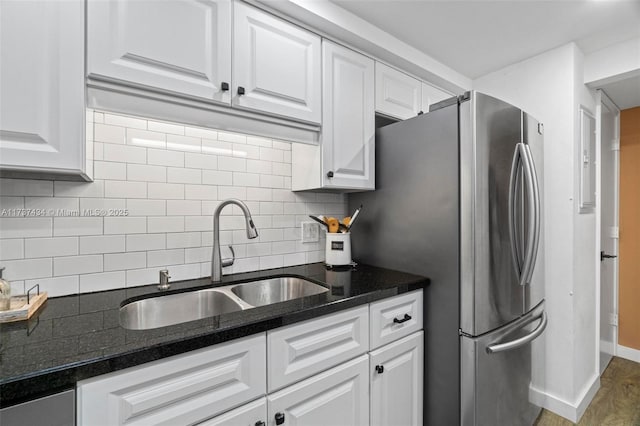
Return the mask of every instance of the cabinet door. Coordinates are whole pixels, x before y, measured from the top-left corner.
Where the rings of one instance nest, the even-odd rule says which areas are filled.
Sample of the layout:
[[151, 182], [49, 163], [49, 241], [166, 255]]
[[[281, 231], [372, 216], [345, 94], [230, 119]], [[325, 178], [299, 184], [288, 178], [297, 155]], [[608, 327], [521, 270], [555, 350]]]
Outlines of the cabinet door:
[[[240, 2], [234, 2], [233, 105], [271, 114], [319, 124], [321, 120], [321, 38], [316, 35]], [[241, 86], [244, 91], [243, 95], [238, 90]]]
[[194, 424], [262, 396], [266, 393], [266, 336], [263, 334], [195, 351], [101, 376], [78, 383], [78, 421], [80, 425], [159, 425]]
[[442, 91], [442, 90], [423, 82], [422, 85], [422, 111], [429, 112], [429, 105], [433, 104], [449, 98], [453, 96], [449, 93]]
[[370, 353], [371, 413], [371, 425], [378, 425], [383, 426], [390, 425], [401, 426], [422, 425], [423, 421], [423, 332], [419, 331], [411, 335]]
[[85, 166], [84, 39], [84, 3], [80, 1], [0, 1], [0, 49], [2, 56], [0, 63], [0, 169], [72, 174], [84, 176]]
[[[340, 366], [324, 372], [268, 396], [269, 426], [279, 424], [313, 426], [340, 426], [369, 425], [369, 383], [368, 368], [369, 364], [368, 355], [363, 355]], [[276, 423], [276, 417], [284, 419], [284, 423]]]
[[230, 93], [221, 89], [222, 82], [230, 84], [231, 72], [231, 9], [230, 0], [168, 0], [164, 1], [138, 0], [88, 1], [88, 73], [90, 77], [113, 79], [155, 88], [180, 94], [230, 104]]
[[376, 108], [376, 112], [392, 117], [402, 119], [406, 119], [417, 115], [421, 109], [422, 103], [421, 92], [422, 94], [421, 81], [411, 77], [382, 63], [376, 62], [375, 67], [375, 86], [376, 94], [375, 98]]
[[374, 63], [372, 59], [346, 48], [327, 41], [323, 41], [323, 107], [322, 154], [323, 186], [329, 188], [364, 189], [375, 189], [375, 144]]
[[264, 397], [256, 401], [244, 405], [221, 415], [198, 424], [198, 426], [252, 426], [259, 425], [263, 421], [265, 426], [267, 422], [267, 405], [266, 398]]

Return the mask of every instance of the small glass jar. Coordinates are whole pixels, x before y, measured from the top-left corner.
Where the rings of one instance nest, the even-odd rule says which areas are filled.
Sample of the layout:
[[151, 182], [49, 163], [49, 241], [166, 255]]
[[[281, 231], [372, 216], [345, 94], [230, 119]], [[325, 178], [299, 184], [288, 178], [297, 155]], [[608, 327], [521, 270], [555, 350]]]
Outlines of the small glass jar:
[[5, 269], [3, 266], [0, 270], [0, 311], [5, 311], [10, 309], [11, 293], [11, 287], [10, 283], [6, 280], [2, 278], [2, 273]]

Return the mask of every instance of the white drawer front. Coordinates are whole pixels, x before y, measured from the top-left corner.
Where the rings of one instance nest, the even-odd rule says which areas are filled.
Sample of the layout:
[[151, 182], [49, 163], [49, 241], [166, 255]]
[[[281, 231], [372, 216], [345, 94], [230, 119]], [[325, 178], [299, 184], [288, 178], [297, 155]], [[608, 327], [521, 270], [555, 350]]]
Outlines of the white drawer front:
[[225, 413], [214, 418], [198, 424], [197, 426], [230, 426], [234, 425], [249, 426], [258, 425], [262, 422], [267, 423], [267, 403], [266, 396], [257, 400]]
[[78, 425], [158, 425], [193, 424], [266, 394], [265, 334], [256, 336], [195, 351], [80, 382], [78, 386]]
[[337, 313], [276, 330], [267, 333], [268, 369], [268, 385], [269, 393], [273, 391], [332, 367], [367, 352], [369, 347], [368, 322], [368, 306]]
[[370, 341], [372, 350], [408, 335], [423, 328], [423, 290], [413, 292], [391, 298], [370, 304], [370, 311], [371, 325], [370, 330], [371, 336]]

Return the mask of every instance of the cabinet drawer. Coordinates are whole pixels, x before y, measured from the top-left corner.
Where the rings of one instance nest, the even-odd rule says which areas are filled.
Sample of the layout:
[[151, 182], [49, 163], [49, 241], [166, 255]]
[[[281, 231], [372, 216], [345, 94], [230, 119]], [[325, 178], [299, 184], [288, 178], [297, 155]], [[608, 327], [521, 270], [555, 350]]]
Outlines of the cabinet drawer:
[[269, 393], [273, 391], [337, 365], [367, 352], [369, 345], [368, 322], [368, 306], [326, 316], [284, 328], [268, 332], [267, 337], [268, 365], [268, 385]]
[[256, 336], [195, 351], [80, 382], [78, 386], [78, 425], [127, 425], [194, 424], [264, 395], [266, 390], [265, 335]]
[[368, 373], [369, 363], [368, 356], [364, 355], [346, 363], [305, 380], [268, 396], [269, 426], [274, 426], [278, 424], [275, 420], [276, 416], [283, 420], [285, 425], [321, 425], [342, 426], [369, 425], [369, 377]]
[[410, 334], [423, 328], [423, 290], [413, 292], [371, 304], [370, 307], [370, 316], [371, 320], [370, 329], [370, 341], [372, 350]]
[[196, 426], [216, 426], [245, 425], [258, 425], [262, 422], [267, 423], [267, 405], [266, 398], [264, 397], [247, 404], [201, 423]]

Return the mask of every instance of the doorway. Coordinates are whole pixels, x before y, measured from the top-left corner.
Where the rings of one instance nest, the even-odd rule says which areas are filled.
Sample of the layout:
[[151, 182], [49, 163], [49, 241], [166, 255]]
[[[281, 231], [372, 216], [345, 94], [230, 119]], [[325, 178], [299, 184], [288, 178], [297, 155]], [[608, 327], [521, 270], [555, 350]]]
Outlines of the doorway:
[[599, 262], [599, 287], [597, 296], [600, 302], [599, 323], [599, 370], [601, 375], [615, 354], [618, 343], [618, 287], [619, 267], [618, 256], [619, 204], [619, 152], [620, 148], [619, 131], [619, 123], [620, 112], [616, 105], [611, 101], [604, 91], [598, 89], [597, 94], [596, 141], [598, 146], [600, 170], [597, 192], [600, 199], [597, 203], [598, 211], [596, 222], [599, 229], [599, 236], [600, 244], [595, 245], [599, 248], [598, 258]]

